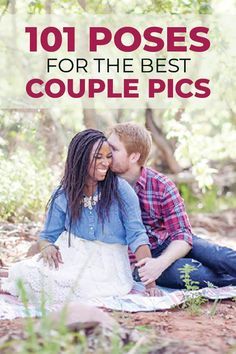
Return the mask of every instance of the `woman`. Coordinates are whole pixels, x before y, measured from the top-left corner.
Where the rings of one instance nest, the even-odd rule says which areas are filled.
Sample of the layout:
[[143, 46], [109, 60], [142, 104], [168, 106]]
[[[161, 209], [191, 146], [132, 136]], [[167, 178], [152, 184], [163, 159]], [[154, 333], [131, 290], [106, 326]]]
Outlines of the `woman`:
[[[41, 254], [14, 264], [9, 271], [9, 277], [3, 282], [3, 290], [7, 291], [14, 295], [18, 295], [19, 291], [16, 283], [16, 279], [22, 279], [27, 292], [33, 301], [40, 302], [42, 294], [54, 304], [70, 300], [100, 296], [123, 295], [129, 293], [132, 288], [133, 283], [127, 250], [128, 245], [139, 260], [145, 257], [151, 257], [148, 238], [141, 220], [141, 216], [137, 195], [125, 180], [119, 178], [109, 169], [112, 159], [111, 151], [105, 136], [101, 131], [89, 129], [75, 135], [69, 146], [64, 175], [60, 184], [50, 199], [45, 225], [40, 235], [39, 245]], [[145, 289], [151, 295], [158, 295], [154, 282]]]

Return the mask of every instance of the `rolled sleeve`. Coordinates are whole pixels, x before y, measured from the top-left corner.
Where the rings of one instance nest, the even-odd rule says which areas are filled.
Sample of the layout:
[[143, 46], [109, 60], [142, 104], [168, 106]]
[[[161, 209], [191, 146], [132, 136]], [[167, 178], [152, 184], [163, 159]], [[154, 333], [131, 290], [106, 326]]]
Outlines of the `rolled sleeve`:
[[150, 244], [147, 237], [144, 235], [143, 235], [137, 240], [135, 240], [130, 243], [128, 243], [132, 253], [135, 253], [138, 248], [142, 245], [148, 245], [150, 248]]
[[179, 233], [177, 232], [173, 234], [170, 235], [170, 237], [172, 241], [177, 240], [182, 240], [186, 242], [192, 247], [192, 234], [191, 232], [187, 232], [185, 228], [184, 230], [180, 230]]
[[178, 191], [177, 187], [172, 183], [166, 186], [165, 192], [163, 196], [162, 205], [162, 213], [165, 225], [168, 235], [172, 241], [177, 240], [183, 240], [187, 242], [192, 247], [192, 234], [191, 227], [185, 208], [183, 200]]
[[139, 246], [144, 245], [149, 245], [150, 247], [149, 239], [147, 235], [146, 230], [142, 222], [141, 213], [138, 197], [133, 189], [126, 181], [122, 180], [120, 183], [120, 189], [119, 187], [121, 197], [123, 201], [123, 205], [122, 218], [126, 233], [126, 241], [130, 248], [133, 253], [136, 251]]
[[66, 200], [65, 195], [61, 194], [53, 200], [52, 201], [47, 212], [44, 227], [42, 231], [39, 236], [40, 240], [46, 240], [52, 243], [54, 243], [58, 238], [63, 231], [65, 231], [66, 208]]

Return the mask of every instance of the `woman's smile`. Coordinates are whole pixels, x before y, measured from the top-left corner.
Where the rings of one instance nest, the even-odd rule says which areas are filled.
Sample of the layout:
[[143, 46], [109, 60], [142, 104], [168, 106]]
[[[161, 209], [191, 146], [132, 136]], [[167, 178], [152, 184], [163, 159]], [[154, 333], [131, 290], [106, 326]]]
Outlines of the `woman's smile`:
[[104, 180], [109, 169], [112, 161], [112, 153], [109, 144], [105, 141], [100, 148], [98, 152], [97, 150], [99, 142], [94, 144], [91, 154], [90, 161], [90, 166], [88, 172], [90, 179], [94, 181], [99, 181]]

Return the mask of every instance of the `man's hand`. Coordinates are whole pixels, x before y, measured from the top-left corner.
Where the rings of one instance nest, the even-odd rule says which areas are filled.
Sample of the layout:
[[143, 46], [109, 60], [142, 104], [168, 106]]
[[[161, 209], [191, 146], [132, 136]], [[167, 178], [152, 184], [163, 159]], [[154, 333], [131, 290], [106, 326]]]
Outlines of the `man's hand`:
[[62, 264], [63, 262], [61, 254], [59, 250], [55, 245], [51, 244], [49, 244], [43, 248], [38, 259], [39, 261], [42, 257], [43, 258], [43, 262], [45, 266], [47, 265], [51, 268], [49, 269], [53, 269], [54, 266], [57, 270], [59, 267], [60, 262]]
[[159, 258], [144, 258], [137, 262], [135, 266], [139, 268], [138, 270], [139, 276], [141, 280], [145, 286], [153, 282], [155, 282], [155, 280], [159, 278], [163, 271], [167, 268], [161, 261], [161, 257], [157, 257]]

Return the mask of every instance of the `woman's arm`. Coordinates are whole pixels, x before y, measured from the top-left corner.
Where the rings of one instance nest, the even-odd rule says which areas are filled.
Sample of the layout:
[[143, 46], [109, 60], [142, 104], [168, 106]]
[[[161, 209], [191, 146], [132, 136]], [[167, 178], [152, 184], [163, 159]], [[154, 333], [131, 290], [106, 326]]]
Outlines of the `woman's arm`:
[[40, 234], [39, 244], [40, 254], [39, 259], [43, 258], [44, 264], [49, 266], [51, 268], [55, 267], [57, 269], [60, 263], [63, 263], [61, 254], [58, 247], [54, 244], [60, 235], [65, 229], [66, 211], [67, 202], [64, 193], [62, 193], [55, 198], [53, 198], [48, 210], [46, 217], [45, 224], [43, 230]]
[[[135, 252], [135, 256], [138, 262], [143, 260], [146, 259], [152, 259], [152, 257], [149, 246], [147, 245], [141, 245]], [[152, 281], [147, 284], [145, 284], [146, 292], [148, 295], [153, 296], [161, 296], [162, 294], [162, 293], [156, 286], [155, 280]], [[144, 284], [145, 282], [146, 278], [142, 278], [144, 279], [141, 279]]]
[[[126, 232], [126, 239], [129, 246], [131, 250], [135, 255], [137, 260], [139, 261], [145, 258], [152, 258], [149, 245], [150, 245], [146, 230], [142, 222], [141, 213], [138, 197], [132, 187], [125, 180], [120, 180], [120, 193], [124, 203], [124, 209], [122, 212], [123, 217], [123, 221]], [[151, 295], [160, 295], [160, 291], [156, 290], [156, 285], [154, 281], [146, 285], [146, 291]]]

